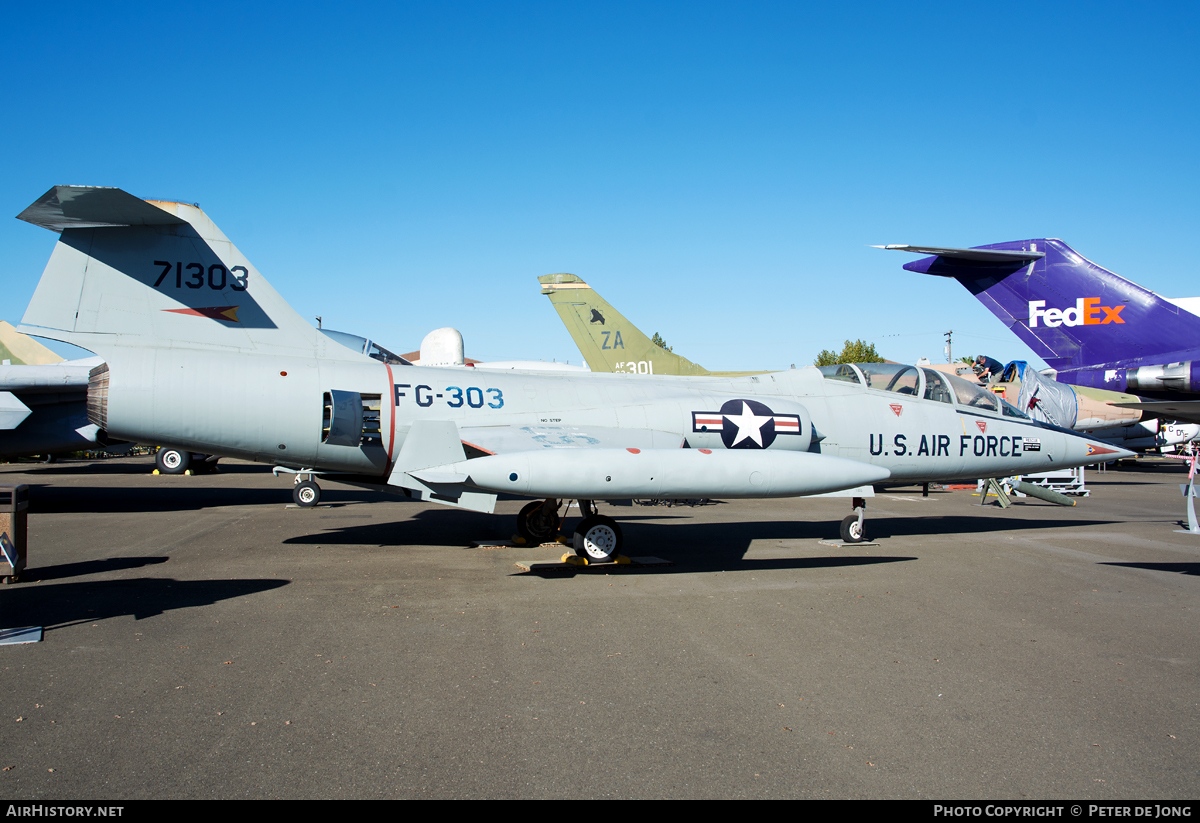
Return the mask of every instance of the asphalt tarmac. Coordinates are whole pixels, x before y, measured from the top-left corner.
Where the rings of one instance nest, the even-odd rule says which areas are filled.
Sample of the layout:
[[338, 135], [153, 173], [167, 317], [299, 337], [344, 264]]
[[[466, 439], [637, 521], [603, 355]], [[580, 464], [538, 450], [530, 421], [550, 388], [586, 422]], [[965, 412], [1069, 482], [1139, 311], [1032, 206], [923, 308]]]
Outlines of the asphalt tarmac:
[[32, 486], [28, 569], [23, 582], [0, 588], [0, 627], [44, 626], [42, 643], [0, 646], [0, 795], [8, 799], [269, 798], [640, 798], [1195, 799], [1199, 772], [1200, 538], [1175, 532], [1184, 513], [1182, 461], [1146, 460], [1138, 469], [1087, 474], [1092, 494], [1072, 509], [1026, 499], [1003, 511], [968, 492], [885, 491], [869, 502], [867, 529], [877, 546], [829, 547], [849, 503], [838, 499], [728, 502], [693, 508], [601, 505], [623, 525], [627, 554], [660, 556], [670, 565], [526, 573], [516, 563], [559, 556], [553, 548], [467, 548], [471, 540], [509, 537], [522, 500], [501, 500], [495, 516], [408, 502], [327, 482], [319, 509], [290, 509], [290, 481], [252, 464], [226, 460], [215, 476], [153, 476], [151, 458], [0, 466], [0, 483]]

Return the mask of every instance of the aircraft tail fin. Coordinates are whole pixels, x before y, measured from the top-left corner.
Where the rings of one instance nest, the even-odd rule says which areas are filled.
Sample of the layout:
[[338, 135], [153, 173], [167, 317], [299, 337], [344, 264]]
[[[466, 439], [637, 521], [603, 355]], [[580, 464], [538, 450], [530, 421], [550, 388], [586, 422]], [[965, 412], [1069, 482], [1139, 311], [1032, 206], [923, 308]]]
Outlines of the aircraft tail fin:
[[538, 277], [542, 293], [548, 296], [592, 371], [669, 375], [709, 375], [708, 370], [657, 345], [600, 296], [582, 279], [573, 274], [559, 273]]
[[68, 342], [109, 358], [124, 347], [303, 353], [348, 357], [322, 335], [295, 312], [197, 205], [142, 200], [119, 189], [76, 186], [54, 186], [18, 217], [61, 234], [18, 329], [24, 333]]
[[0, 321], [0, 360], [11, 365], [42, 365], [62, 362], [63, 358], [30, 337], [19, 333], [15, 328], [5, 321]]
[[1060, 239], [1042, 238], [967, 248], [888, 245], [881, 248], [935, 255], [907, 263], [904, 270], [955, 278], [1055, 370], [1063, 371], [1116, 362], [1126, 358], [1170, 353], [1184, 348], [1183, 341], [1200, 337], [1200, 317], [1084, 258]]

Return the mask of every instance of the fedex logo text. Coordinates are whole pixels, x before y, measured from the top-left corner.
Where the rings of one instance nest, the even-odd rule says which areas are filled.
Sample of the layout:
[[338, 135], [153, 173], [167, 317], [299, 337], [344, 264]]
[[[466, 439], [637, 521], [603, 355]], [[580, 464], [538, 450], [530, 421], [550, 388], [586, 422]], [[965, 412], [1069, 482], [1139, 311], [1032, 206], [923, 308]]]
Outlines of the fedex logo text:
[[1100, 325], [1126, 322], [1119, 316], [1125, 305], [1111, 307], [1098, 305], [1100, 298], [1092, 297], [1077, 299], [1075, 306], [1067, 309], [1045, 308], [1045, 300], [1029, 301], [1029, 328], [1036, 328], [1040, 317], [1043, 321], [1043, 325], [1047, 327], [1091, 325]]

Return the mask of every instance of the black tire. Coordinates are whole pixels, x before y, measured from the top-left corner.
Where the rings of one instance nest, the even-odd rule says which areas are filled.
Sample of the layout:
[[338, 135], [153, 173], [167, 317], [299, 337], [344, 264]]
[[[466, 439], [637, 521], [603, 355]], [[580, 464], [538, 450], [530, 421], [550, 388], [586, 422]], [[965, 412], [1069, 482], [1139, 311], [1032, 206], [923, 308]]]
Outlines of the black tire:
[[840, 530], [841, 538], [844, 543], [859, 543], [864, 541], [865, 537], [863, 528], [860, 524], [858, 515], [854, 514], [846, 517], [841, 523]]
[[159, 447], [155, 459], [156, 467], [160, 473], [175, 475], [183, 474], [190, 468], [191, 456], [189, 452], [171, 447]]
[[217, 471], [217, 460], [206, 458], [204, 459], [194, 459], [191, 466], [193, 474], [214, 473]]
[[586, 518], [577, 526], [573, 536], [573, 546], [577, 556], [587, 559], [589, 563], [598, 563], [611, 561], [617, 557], [623, 544], [623, 537], [619, 525], [611, 518], [601, 515], [593, 515]]
[[310, 480], [295, 484], [293, 490], [293, 498], [295, 503], [302, 508], [309, 508], [314, 507], [319, 503], [321, 492], [319, 485], [315, 482]]
[[523, 507], [518, 516], [517, 529], [518, 535], [525, 539], [528, 544], [536, 545], [553, 540], [558, 532], [560, 522], [556, 508], [546, 507], [544, 501], [534, 501]]

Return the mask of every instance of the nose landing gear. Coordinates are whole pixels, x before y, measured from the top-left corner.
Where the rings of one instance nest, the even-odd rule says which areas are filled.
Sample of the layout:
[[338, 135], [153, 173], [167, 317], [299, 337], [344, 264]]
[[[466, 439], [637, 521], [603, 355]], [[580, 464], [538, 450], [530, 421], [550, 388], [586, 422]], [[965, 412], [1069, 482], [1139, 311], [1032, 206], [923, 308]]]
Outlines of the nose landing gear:
[[846, 517], [841, 523], [840, 534], [842, 542], [849, 544], [860, 543], [865, 539], [864, 527], [865, 511], [865, 498], [856, 497], [851, 500], [856, 513]]
[[290, 474], [294, 475], [293, 500], [298, 507], [305, 508], [312, 508], [319, 504], [321, 496], [321, 489], [315, 479], [318, 473], [311, 469], [293, 469], [276, 465], [272, 471], [273, 475]]
[[297, 481], [294, 485], [293, 490], [293, 498], [295, 503], [302, 508], [307, 508], [314, 507], [319, 503], [321, 492], [319, 485], [314, 480], [300, 481], [300, 475], [297, 475]]

